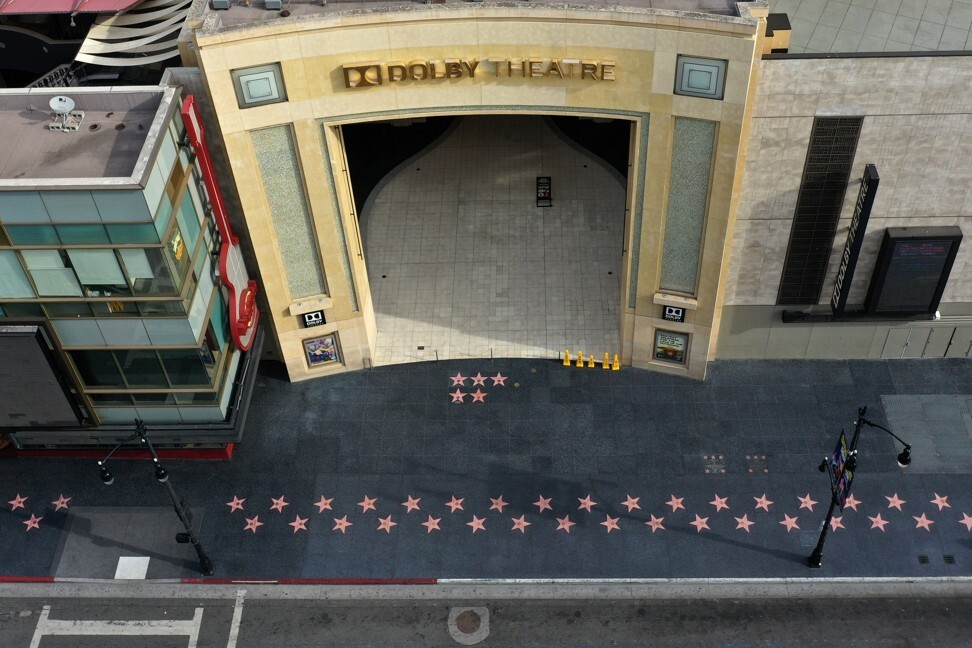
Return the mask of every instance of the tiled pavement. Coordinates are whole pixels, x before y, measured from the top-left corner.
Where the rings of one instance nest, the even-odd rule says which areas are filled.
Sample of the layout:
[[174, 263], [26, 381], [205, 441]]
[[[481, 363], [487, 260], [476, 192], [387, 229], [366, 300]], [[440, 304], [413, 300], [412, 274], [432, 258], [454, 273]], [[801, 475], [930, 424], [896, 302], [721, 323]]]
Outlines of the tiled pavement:
[[[894, 442], [878, 430], [864, 430], [853, 494], [860, 504], [845, 509], [828, 540], [821, 571], [805, 567], [830, 500], [827, 477], [815, 469], [842, 427], [850, 432], [858, 406], [868, 405], [868, 419], [900, 431], [916, 424], [908, 416], [943, 420], [927, 407], [949, 409], [953, 421], [968, 419], [972, 377], [967, 360], [714, 362], [704, 384], [643, 370], [580, 369], [538, 359], [403, 364], [297, 384], [285, 383], [268, 364], [259, 379], [245, 440], [229, 462], [166, 461], [175, 487], [195, 508], [206, 510], [201, 539], [218, 564], [218, 576], [260, 578], [522, 578], [866, 576], [972, 576], [972, 436], [949, 429], [950, 474], [898, 470]], [[167, 503], [144, 461], [111, 461], [117, 479], [111, 488], [101, 486], [93, 460], [15, 460], [1, 462], [0, 501], [26, 495], [23, 509], [6, 503], [0, 511], [0, 574], [51, 575], [57, 572], [58, 553], [71, 507], [163, 507]], [[71, 529], [97, 537], [97, 542], [73, 543], [129, 556], [140, 553], [94, 528]], [[152, 577], [189, 575], [191, 566], [153, 558]], [[882, 397], [895, 399], [895, 418], [886, 419]], [[59, 511], [52, 503], [62, 494], [73, 499]], [[26, 529], [30, 515], [43, 518], [36, 529]], [[923, 407], [901, 407], [908, 397]]]

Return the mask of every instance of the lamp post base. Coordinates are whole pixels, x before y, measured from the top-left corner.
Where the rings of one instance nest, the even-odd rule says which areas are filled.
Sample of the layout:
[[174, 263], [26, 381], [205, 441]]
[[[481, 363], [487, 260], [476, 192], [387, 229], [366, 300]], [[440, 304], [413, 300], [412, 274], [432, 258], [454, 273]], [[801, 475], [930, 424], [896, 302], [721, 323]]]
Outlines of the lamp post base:
[[822, 553], [815, 550], [808, 559], [808, 563], [809, 567], [814, 568], [821, 568], [822, 564]]

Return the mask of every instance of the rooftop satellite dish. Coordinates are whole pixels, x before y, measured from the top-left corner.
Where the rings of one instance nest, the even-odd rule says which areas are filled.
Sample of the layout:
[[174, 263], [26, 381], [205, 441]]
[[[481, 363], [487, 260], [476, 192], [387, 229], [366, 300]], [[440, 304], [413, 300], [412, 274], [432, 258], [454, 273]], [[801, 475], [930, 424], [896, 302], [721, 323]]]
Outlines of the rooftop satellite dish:
[[76, 105], [74, 100], [64, 95], [58, 95], [51, 98], [49, 102], [49, 105], [52, 110], [59, 115], [66, 115], [73, 111]]

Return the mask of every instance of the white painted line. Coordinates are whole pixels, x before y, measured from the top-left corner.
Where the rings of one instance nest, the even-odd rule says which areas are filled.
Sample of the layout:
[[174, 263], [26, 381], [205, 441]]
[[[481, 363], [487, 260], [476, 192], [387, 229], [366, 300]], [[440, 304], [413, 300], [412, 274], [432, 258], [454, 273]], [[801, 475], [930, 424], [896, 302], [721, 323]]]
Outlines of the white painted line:
[[147, 575], [150, 559], [149, 557], [119, 557], [114, 579], [119, 580], [145, 580]]
[[83, 620], [50, 620], [50, 606], [44, 606], [37, 624], [30, 648], [38, 648], [44, 636], [179, 636], [188, 636], [189, 640], [187, 648], [196, 648], [203, 614], [203, 608], [196, 607], [192, 620], [111, 620], [105, 621]]
[[244, 597], [246, 593], [246, 589], [239, 589], [237, 593], [233, 616], [232, 618], [229, 636], [227, 642], [227, 648], [236, 648], [240, 627], [243, 608]]

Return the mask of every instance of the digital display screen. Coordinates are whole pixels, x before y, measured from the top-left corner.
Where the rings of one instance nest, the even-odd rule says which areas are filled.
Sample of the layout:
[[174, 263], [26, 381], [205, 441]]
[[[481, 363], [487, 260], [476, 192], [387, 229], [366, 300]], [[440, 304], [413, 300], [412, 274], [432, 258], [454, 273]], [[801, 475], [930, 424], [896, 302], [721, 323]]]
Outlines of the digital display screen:
[[890, 228], [885, 234], [868, 297], [868, 311], [877, 314], [907, 314], [934, 313], [937, 309], [954, 260], [961, 237], [961, 231], [956, 228]]

